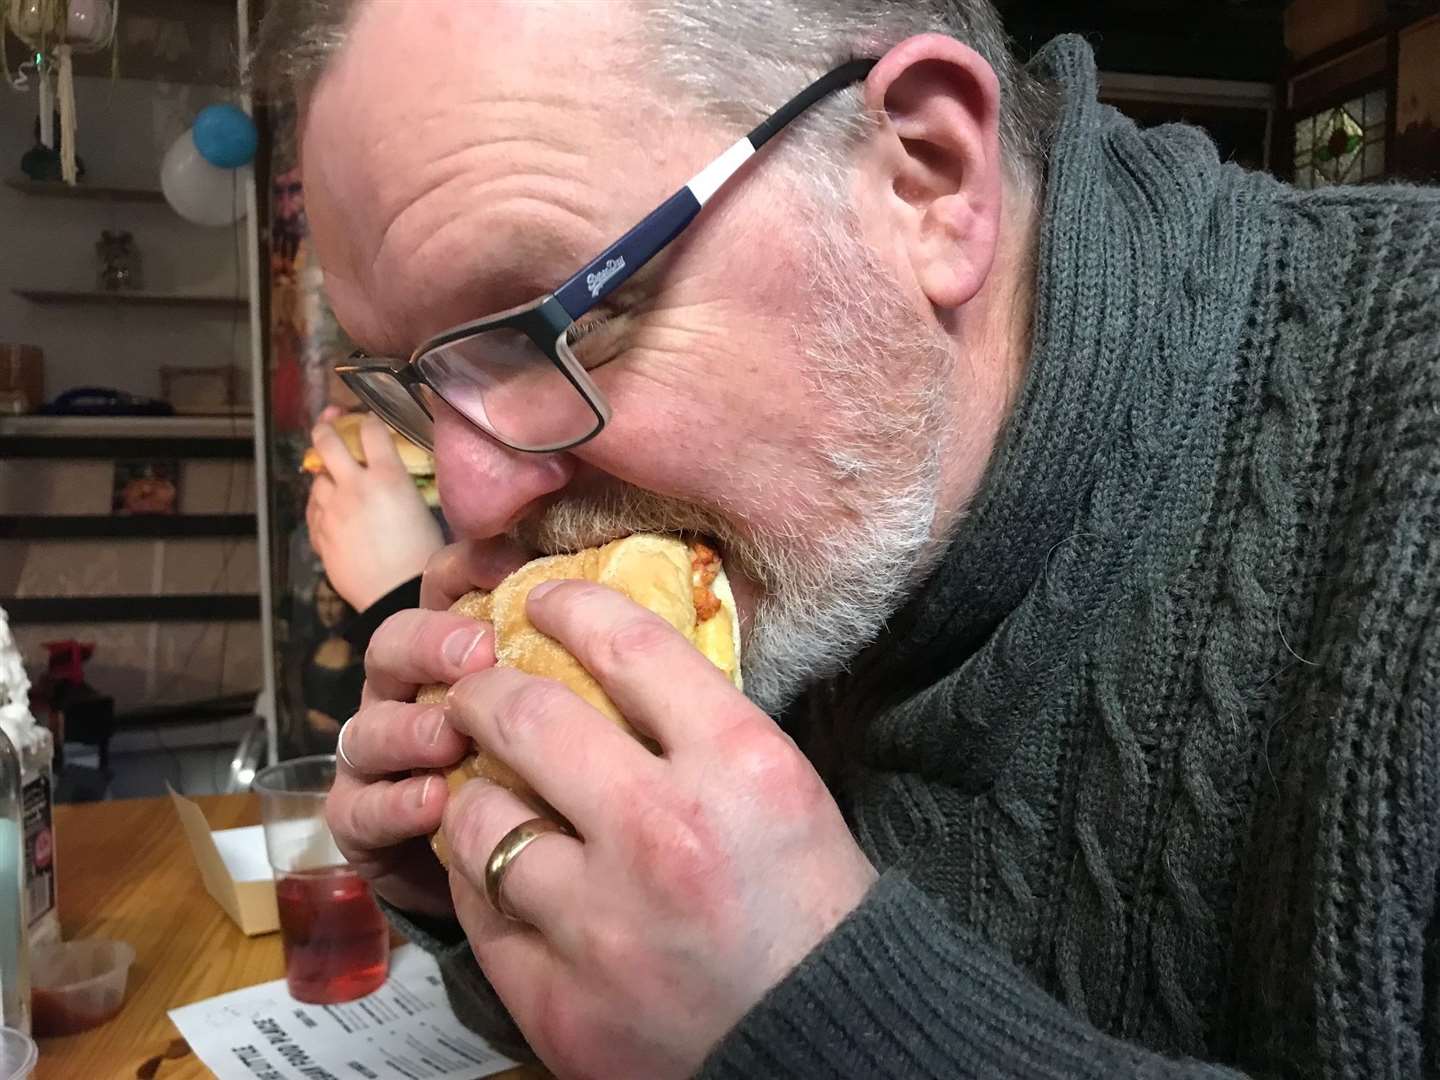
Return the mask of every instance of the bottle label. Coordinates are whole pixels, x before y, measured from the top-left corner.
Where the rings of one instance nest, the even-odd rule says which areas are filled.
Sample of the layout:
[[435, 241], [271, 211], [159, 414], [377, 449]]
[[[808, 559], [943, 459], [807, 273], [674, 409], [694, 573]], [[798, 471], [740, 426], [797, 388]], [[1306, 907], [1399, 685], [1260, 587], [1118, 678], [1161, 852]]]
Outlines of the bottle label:
[[28, 921], [32, 926], [49, 913], [55, 905], [54, 841], [52, 823], [51, 780], [47, 770], [28, 781], [23, 788], [23, 817], [28, 913]]

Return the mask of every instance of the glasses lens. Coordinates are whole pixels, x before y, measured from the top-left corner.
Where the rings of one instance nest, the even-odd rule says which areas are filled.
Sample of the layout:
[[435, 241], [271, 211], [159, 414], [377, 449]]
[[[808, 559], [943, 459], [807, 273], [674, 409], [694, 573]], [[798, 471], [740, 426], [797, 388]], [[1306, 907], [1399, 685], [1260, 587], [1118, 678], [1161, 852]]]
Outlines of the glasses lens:
[[433, 451], [434, 443], [432, 419], [391, 371], [378, 368], [361, 368], [341, 372], [341, 378], [379, 417], [411, 441], [424, 449]]
[[521, 332], [498, 327], [430, 349], [415, 361], [422, 375], [450, 406], [507, 445], [524, 450], [549, 450], [567, 447], [590, 437], [602, 421], [595, 407], [537, 345]]

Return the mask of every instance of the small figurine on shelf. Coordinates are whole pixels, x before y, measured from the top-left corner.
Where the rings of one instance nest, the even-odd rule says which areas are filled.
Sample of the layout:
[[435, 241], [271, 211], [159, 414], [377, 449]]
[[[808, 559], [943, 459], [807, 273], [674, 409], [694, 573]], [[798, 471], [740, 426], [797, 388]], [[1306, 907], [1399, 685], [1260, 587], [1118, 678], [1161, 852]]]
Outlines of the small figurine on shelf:
[[142, 262], [140, 252], [130, 232], [122, 231], [115, 233], [105, 230], [96, 244], [96, 250], [99, 263], [97, 280], [99, 289], [106, 291], [136, 290], [143, 288]]

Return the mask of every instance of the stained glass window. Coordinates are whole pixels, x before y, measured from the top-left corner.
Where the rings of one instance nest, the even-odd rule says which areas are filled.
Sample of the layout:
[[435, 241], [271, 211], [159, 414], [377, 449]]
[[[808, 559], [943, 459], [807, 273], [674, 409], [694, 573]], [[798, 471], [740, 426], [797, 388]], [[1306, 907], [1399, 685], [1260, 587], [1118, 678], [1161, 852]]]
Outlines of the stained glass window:
[[1323, 110], [1298, 122], [1295, 131], [1295, 177], [1297, 185], [1306, 188], [1365, 182], [1385, 176], [1385, 138], [1388, 103], [1386, 90], [1377, 90], [1333, 108]]

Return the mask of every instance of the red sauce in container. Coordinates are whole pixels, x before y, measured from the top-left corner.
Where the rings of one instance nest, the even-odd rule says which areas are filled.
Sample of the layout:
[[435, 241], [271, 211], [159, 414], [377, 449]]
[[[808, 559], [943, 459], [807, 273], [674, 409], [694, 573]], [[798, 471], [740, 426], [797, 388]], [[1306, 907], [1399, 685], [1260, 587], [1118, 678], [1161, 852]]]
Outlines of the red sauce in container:
[[82, 1008], [78, 1003], [66, 1002], [64, 992], [36, 988], [32, 992], [31, 1000], [32, 1016], [32, 1034], [41, 1037], [75, 1034], [95, 1027], [111, 1018], [119, 1012], [122, 1002], [117, 1000], [113, 1008], [97, 1010]]

